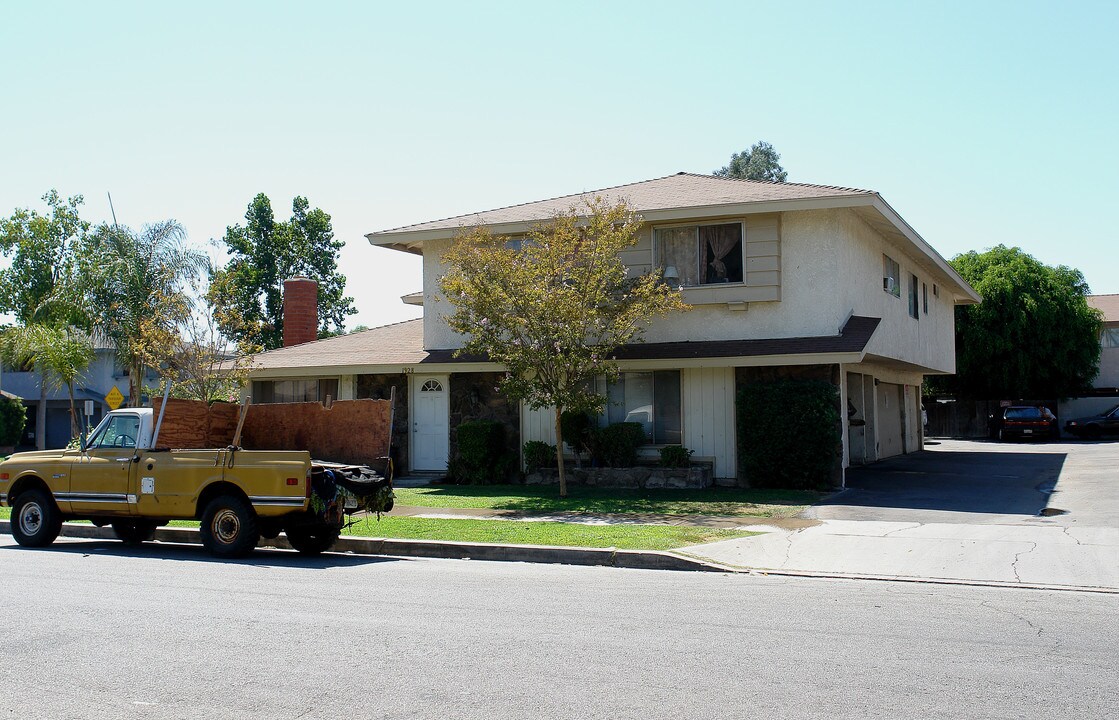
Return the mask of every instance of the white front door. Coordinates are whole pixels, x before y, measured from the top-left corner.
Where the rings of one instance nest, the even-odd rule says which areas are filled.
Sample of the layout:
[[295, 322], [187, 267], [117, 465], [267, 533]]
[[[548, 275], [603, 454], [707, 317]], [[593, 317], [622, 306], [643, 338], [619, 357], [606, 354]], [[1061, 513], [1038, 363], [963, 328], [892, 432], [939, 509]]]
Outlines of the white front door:
[[412, 469], [418, 471], [444, 471], [447, 467], [449, 444], [449, 419], [448, 380], [447, 376], [427, 376], [413, 375], [413, 422], [411, 451]]

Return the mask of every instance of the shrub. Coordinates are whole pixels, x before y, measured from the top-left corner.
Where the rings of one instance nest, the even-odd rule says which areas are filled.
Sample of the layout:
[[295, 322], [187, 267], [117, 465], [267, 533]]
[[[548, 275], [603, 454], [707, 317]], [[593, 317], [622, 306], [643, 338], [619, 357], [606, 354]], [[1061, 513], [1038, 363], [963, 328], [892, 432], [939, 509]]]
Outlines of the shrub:
[[497, 483], [505, 482], [515, 462], [505, 447], [505, 426], [497, 421], [477, 420], [461, 423], [457, 429], [457, 456], [448, 464], [448, 474], [454, 482], [474, 484]]
[[21, 399], [5, 396], [0, 396], [0, 446], [14, 446], [20, 441], [25, 427], [26, 419], [26, 411]]
[[828, 382], [804, 380], [780, 380], [772, 382], [752, 383], [742, 388], [737, 398], [739, 467], [752, 487], [825, 490], [833, 487], [832, 475], [841, 450], [841, 426], [838, 405], [838, 388]]
[[644, 429], [640, 423], [621, 422], [612, 424], [604, 428], [598, 429], [594, 434], [593, 451], [595, 459], [599, 464], [614, 467], [631, 467], [637, 464], [637, 449], [645, 442]]
[[556, 446], [540, 441], [535, 440], [526, 442], [523, 449], [526, 471], [530, 473], [542, 468], [551, 468], [556, 466]]
[[690, 466], [690, 458], [694, 452], [679, 445], [672, 445], [661, 448], [660, 453], [660, 463], [663, 467], [670, 468], [682, 468]]
[[567, 411], [561, 414], [561, 430], [564, 442], [572, 448], [578, 461], [579, 455], [590, 453], [593, 440], [593, 434], [596, 429], [596, 419], [587, 413]]

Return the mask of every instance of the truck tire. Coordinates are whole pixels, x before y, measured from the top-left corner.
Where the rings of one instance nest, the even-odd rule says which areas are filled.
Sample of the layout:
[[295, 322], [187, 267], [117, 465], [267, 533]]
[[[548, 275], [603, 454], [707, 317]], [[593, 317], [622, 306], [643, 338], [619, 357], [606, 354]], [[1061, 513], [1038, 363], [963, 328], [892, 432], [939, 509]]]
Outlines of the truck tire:
[[305, 555], [318, 555], [330, 549], [338, 539], [341, 530], [334, 528], [293, 528], [286, 531], [287, 538], [292, 548]]
[[62, 524], [61, 514], [48, 493], [38, 489], [22, 492], [14, 501], [11, 519], [11, 531], [14, 538], [19, 545], [26, 547], [43, 547], [52, 543], [60, 533]]
[[256, 513], [246, 499], [233, 495], [222, 495], [209, 502], [202, 514], [200, 531], [203, 544], [209, 552], [217, 556], [230, 558], [243, 557], [252, 552], [260, 538]]
[[111, 526], [114, 534], [127, 545], [139, 545], [143, 542], [152, 540], [157, 526], [155, 522], [141, 520], [137, 521], [125, 520], [127, 521], [112, 521]]

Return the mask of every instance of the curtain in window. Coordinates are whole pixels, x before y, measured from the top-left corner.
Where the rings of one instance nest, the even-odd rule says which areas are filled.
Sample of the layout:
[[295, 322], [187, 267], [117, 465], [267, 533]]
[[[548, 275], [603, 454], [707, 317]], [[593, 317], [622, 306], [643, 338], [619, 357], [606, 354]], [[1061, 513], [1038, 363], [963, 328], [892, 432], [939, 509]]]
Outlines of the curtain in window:
[[687, 227], [656, 229], [656, 243], [658, 254], [658, 264], [664, 268], [676, 267], [681, 286], [693, 286], [701, 283], [702, 279], [697, 262], [696, 233], [696, 226]]
[[[704, 279], [705, 283], [742, 282], [741, 253], [741, 224], [735, 224], [704, 226], [699, 227], [700, 264], [704, 271]], [[735, 252], [739, 253], [737, 257], [732, 257]]]

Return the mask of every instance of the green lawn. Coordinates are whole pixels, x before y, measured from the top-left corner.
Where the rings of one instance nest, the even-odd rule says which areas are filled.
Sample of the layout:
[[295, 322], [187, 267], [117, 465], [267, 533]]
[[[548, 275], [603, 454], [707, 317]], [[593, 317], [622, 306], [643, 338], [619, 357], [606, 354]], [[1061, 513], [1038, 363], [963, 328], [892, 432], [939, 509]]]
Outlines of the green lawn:
[[514, 544], [524, 544], [645, 550], [667, 550], [692, 545], [750, 536], [759, 533], [744, 531], [689, 527], [642, 525], [587, 525], [570, 523], [456, 519], [437, 519], [382, 516], [381, 521], [368, 517], [343, 532], [347, 535], [404, 539], [417, 539]]
[[630, 513], [691, 514], [772, 518], [789, 517], [802, 511], [806, 506], [819, 500], [824, 494], [806, 491], [714, 488], [699, 490], [629, 490], [575, 486], [569, 487], [569, 497], [561, 499], [555, 486], [498, 485], [480, 486], [439, 485], [416, 488], [394, 488], [397, 505], [442, 508], [486, 508], [515, 510], [534, 513], [577, 512], [596, 514]]
[[[754, 532], [688, 527], [641, 525], [586, 525], [570, 523], [455, 519], [395, 518], [385, 514], [379, 522], [374, 518], [365, 518], [344, 531], [344, 535], [404, 539], [420, 539], [517, 544], [532, 544], [583, 547], [655, 550], [663, 550], [759, 534]], [[176, 520], [168, 524], [173, 527], [198, 527], [198, 521]], [[10, 508], [0, 508], [0, 519], [10, 519]]]

